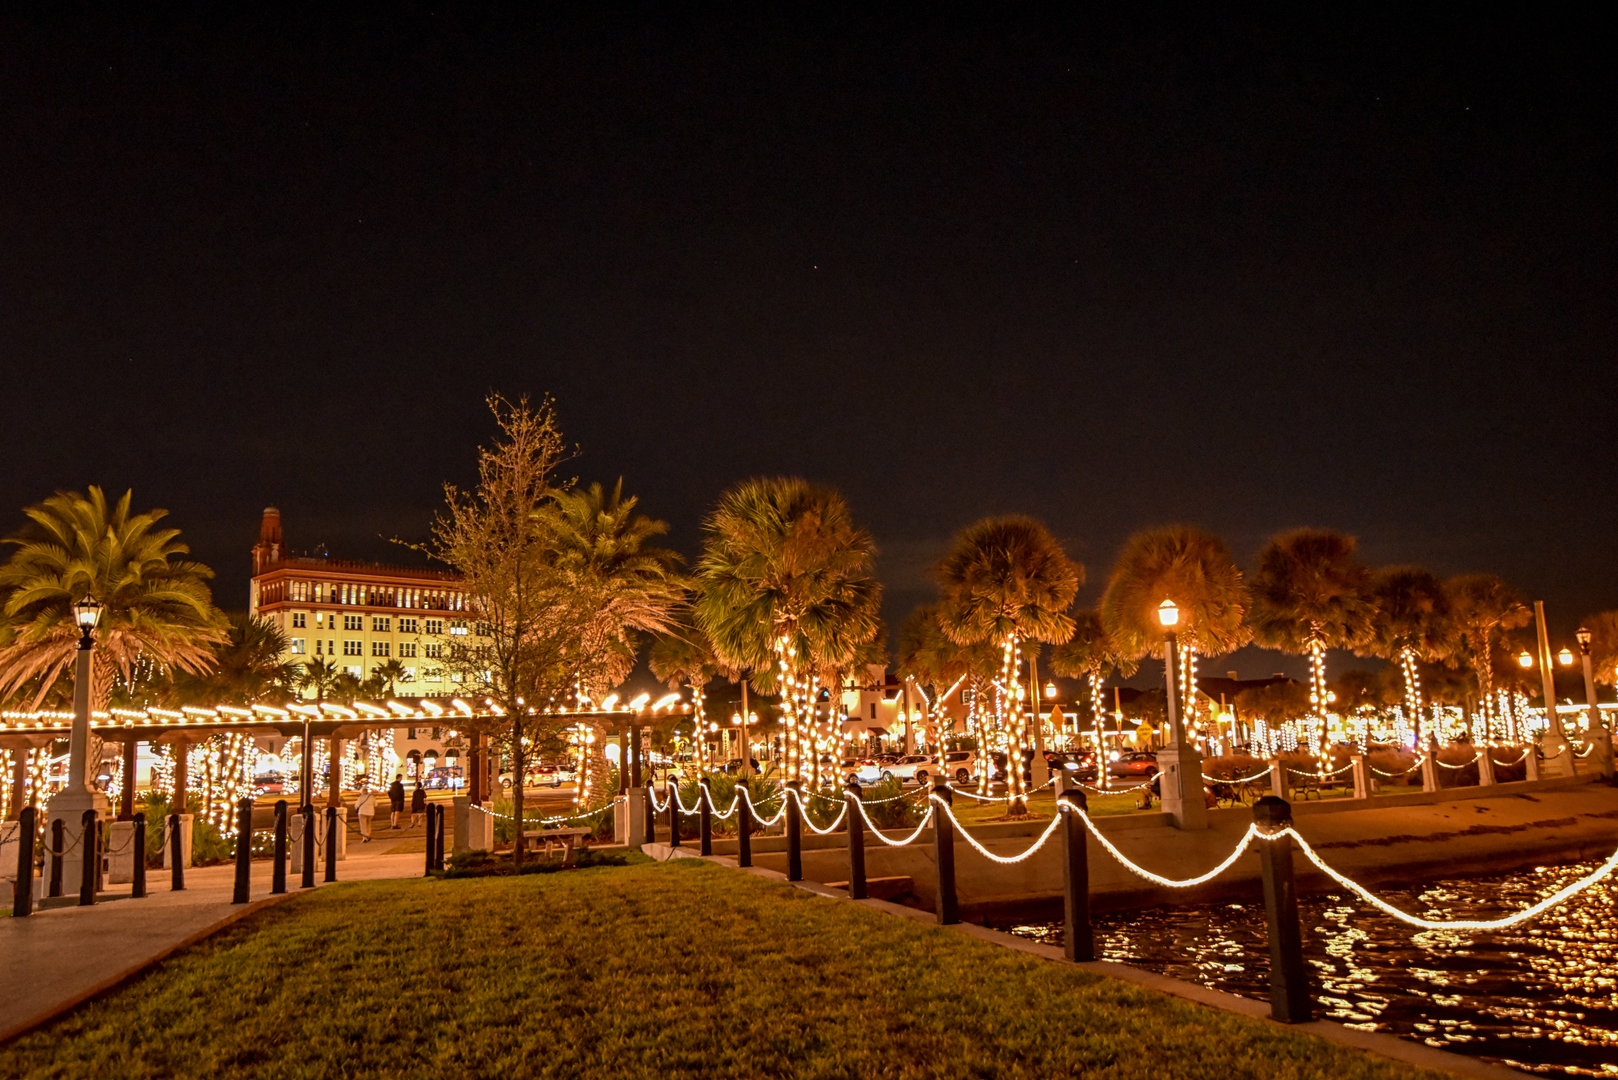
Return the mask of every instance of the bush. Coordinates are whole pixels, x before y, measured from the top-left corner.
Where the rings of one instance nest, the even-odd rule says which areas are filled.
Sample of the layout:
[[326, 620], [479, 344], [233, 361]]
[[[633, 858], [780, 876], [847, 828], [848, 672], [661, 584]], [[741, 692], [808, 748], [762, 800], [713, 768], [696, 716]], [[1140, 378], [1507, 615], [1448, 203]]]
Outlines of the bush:
[[900, 781], [896, 779], [889, 779], [862, 790], [861, 797], [865, 804], [866, 815], [875, 826], [882, 829], [899, 829], [914, 828], [923, 813], [921, 809], [926, 800], [923, 796], [904, 798], [907, 793]]
[[629, 860], [625, 855], [599, 853], [587, 847], [577, 850], [574, 864], [570, 867], [564, 866], [561, 858], [547, 859], [528, 856], [520, 868], [516, 868], [510, 854], [494, 854], [481, 850], [462, 853], [451, 857], [447, 862], [445, 870], [433, 875], [447, 879], [477, 878], [550, 873], [571, 869], [607, 866], [625, 866]]

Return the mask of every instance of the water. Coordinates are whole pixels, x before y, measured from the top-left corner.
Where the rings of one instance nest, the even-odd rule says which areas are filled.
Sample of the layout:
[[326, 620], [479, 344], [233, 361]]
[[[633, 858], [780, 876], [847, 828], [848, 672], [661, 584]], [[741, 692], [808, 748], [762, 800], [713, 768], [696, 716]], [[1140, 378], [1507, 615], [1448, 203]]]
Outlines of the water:
[[[1497, 933], [1421, 931], [1372, 909], [1352, 895], [1324, 894], [1302, 899], [1301, 922], [1318, 1015], [1355, 1027], [1389, 1033], [1539, 1074], [1618, 1077], [1618, 880], [1610, 876], [1537, 919]], [[1268, 1001], [1268, 944], [1263, 903], [1205, 905], [1098, 916], [1094, 922], [1098, 957], [1120, 962], [1255, 999]], [[1599, 864], [1587, 862], [1485, 878], [1449, 880], [1409, 889], [1383, 888], [1374, 891], [1402, 910], [1431, 919], [1499, 918], [1589, 873]], [[1049, 944], [1062, 943], [1061, 922], [1000, 927]]]

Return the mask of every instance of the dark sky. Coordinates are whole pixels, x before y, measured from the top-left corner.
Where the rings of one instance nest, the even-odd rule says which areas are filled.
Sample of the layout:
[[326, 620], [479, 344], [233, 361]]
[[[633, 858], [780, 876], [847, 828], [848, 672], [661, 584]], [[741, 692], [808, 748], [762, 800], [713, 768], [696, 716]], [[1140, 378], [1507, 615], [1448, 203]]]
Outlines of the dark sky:
[[0, 20], [0, 347], [7, 419], [0, 508], [96, 482], [166, 509], [218, 575], [221, 604], [245, 605], [247, 554], [264, 504], [282, 507], [290, 545], [363, 558], [389, 555], [384, 536], [422, 537], [447, 479], [468, 479], [489, 390], [555, 396], [583, 478], [623, 478], [690, 555], [702, 515], [726, 485], [754, 473], [796, 473], [839, 486], [879, 542], [892, 623], [931, 592], [925, 571], [956, 529], [985, 514], [1034, 512], [1089, 566], [1092, 601], [1123, 538], [1142, 527], [1184, 520], [1216, 530], [1248, 566], [1268, 534], [1306, 523], [1354, 532], [1368, 560], [1502, 574], [1564, 623], [1618, 602], [1615, 576], [1613, 95], [1605, 25], [1531, 20], [1276, 22], [1046, 20], [881, 22], [846, 13], [785, 15], [759, 5], [704, 19], [622, 6], [335, 21], [331, 15], [241, 13], [139, 19], [72, 7]]

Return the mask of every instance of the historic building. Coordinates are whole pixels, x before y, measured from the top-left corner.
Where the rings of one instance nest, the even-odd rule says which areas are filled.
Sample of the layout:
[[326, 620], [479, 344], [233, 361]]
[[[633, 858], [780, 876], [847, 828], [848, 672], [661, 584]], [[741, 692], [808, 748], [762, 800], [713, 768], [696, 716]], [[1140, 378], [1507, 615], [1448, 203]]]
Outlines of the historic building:
[[290, 554], [284, 542], [280, 512], [272, 506], [264, 510], [258, 543], [252, 549], [253, 573], [250, 586], [249, 613], [275, 623], [287, 638], [290, 662], [299, 663], [319, 657], [363, 680], [383, 666], [395, 671], [394, 688], [399, 696], [420, 697], [453, 696], [458, 692], [442, 662], [447, 640], [473, 632], [458, 575], [449, 572]]

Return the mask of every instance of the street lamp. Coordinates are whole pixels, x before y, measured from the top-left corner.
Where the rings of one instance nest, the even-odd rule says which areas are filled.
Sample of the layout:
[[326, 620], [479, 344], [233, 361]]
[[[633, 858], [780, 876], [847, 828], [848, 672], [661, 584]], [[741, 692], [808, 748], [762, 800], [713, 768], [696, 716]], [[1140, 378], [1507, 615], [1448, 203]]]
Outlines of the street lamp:
[[1158, 619], [1165, 631], [1166, 640], [1165, 659], [1165, 673], [1167, 696], [1167, 708], [1172, 744], [1179, 747], [1184, 741], [1177, 705], [1176, 680], [1176, 656], [1177, 640], [1174, 630], [1179, 620], [1179, 609], [1171, 599], [1165, 599], [1157, 610]]
[[[89, 731], [91, 720], [92, 653], [95, 645], [93, 632], [103, 608], [92, 596], [86, 595], [71, 607], [73, 620], [80, 632], [76, 653], [73, 698], [74, 711], [69, 743], [69, 774], [65, 788], [50, 799], [47, 811], [49, 820], [63, 822], [65, 837], [70, 842], [83, 831], [83, 820], [88, 810], [102, 816], [108, 808], [107, 797], [87, 784]], [[80, 890], [83, 860], [74, 858], [63, 860], [62, 894], [69, 895]]]
[[1586, 744], [1598, 747], [1598, 768], [1610, 778], [1613, 772], [1611, 737], [1600, 714], [1593, 675], [1591, 651], [1592, 634], [1587, 627], [1581, 626], [1576, 632], [1576, 640], [1580, 648], [1587, 701], [1587, 723]]
[[1533, 667], [1533, 659], [1531, 655], [1528, 651], [1524, 650], [1517, 658], [1519, 664], [1522, 668], [1527, 669]]
[[1045, 696], [1049, 699], [1055, 699], [1057, 693], [1057, 689], [1053, 681], [1048, 681], [1045, 686], [1044, 690]]
[[1177, 640], [1174, 629], [1179, 624], [1180, 612], [1172, 600], [1164, 600], [1157, 610], [1157, 617], [1165, 633], [1165, 678], [1171, 742], [1158, 755], [1160, 789], [1163, 809], [1172, 815], [1176, 826], [1182, 829], [1206, 828], [1206, 809], [1203, 797], [1201, 757], [1196, 748], [1186, 744], [1179, 714], [1176, 689]]
[[1558, 661], [1563, 666], [1571, 666], [1573, 662], [1573, 655], [1570, 649], [1565, 647], [1558, 653]]
[[81, 631], [80, 649], [90, 649], [93, 644], [91, 633], [98, 622], [102, 606], [91, 596], [87, 594], [73, 606], [74, 618]]

